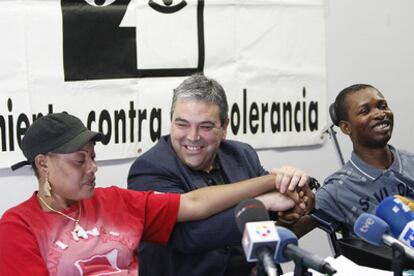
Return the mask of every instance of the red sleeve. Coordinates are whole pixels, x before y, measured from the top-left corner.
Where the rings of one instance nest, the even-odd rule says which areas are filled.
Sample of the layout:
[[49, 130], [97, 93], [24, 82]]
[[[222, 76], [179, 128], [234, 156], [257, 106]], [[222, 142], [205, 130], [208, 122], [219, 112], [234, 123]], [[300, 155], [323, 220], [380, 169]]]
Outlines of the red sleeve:
[[146, 204], [145, 213], [145, 219], [143, 236], [143, 240], [152, 242], [157, 243], [166, 244], [168, 241], [173, 228], [176, 222], [179, 208], [180, 200], [180, 194], [158, 194], [152, 193], [148, 195]]
[[[150, 191], [143, 192], [123, 189], [115, 186], [107, 188], [96, 189], [96, 197], [103, 201], [98, 205], [105, 206], [105, 212], [119, 216], [122, 211], [126, 223], [136, 228], [142, 238], [140, 240], [164, 244], [168, 242], [171, 233], [177, 219], [180, 202], [180, 194], [165, 193], [158, 193]], [[107, 204], [107, 202], [116, 202], [116, 204]], [[119, 201], [121, 196], [122, 202]]]
[[33, 234], [23, 222], [19, 221], [14, 221], [12, 216], [5, 216], [0, 221], [0, 275], [37, 275], [35, 276], [49, 275], [44, 261], [41, 254], [35, 237]]

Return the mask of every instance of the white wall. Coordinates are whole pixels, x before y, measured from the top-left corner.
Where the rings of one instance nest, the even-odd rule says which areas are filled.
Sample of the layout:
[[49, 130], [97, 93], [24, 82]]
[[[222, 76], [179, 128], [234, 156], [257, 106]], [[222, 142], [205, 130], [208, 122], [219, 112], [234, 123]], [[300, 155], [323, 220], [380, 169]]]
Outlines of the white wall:
[[[390, 143], [402, 148], [414, 151], [414, 147], [411, 140], [414, 129], [413, 120], [409, 114], [414, 97], [409, 91], [414, 91], [413, 73], [414, 69], [414, 38], [413, 34], [414, 22], [414, 0], [326, 0], [327, 67], [328, 81], [327, 85], [328, 95], [328, 102], [332, 102], [338, 92], [343, 88], [355, 83], [367, 83], [376, 86], [386, 97], [395, 114], [395, 124], [394, 135]], [[293, 148], [281, 150], [273, 150], [259, 151], [259, 156], [267, 169], [287, 164], [302, 168], [321, 181], [339, 167], [339, 161], [329, 138], [326, 143], [319, 147]], [[0, 214], [9, 208], [28, 198], [37, 187], [36, 181], [28, 167], [12, 173], [9, 169], [0, 169]], [[97, 182], [101, 186], [116, 185], [126, 187], [126, 176], [130, 165], [133, 160], [123, 160], [99, 162], [99, 170], [97, 174]], [[314, 231], [300, 240], [300, 244], [309, 250], [326, 257], [330, 254], [325, 234], [320, 231]], [[351, 149], [350, 141], [344, 135], [338, 133], [339, 143], [346, 159], [349, 157]]]

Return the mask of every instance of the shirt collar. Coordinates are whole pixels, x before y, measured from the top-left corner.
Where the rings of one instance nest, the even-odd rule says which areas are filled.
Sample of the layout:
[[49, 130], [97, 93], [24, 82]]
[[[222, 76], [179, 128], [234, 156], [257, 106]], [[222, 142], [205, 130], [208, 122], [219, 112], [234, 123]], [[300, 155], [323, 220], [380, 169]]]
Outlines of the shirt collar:
[[384, 172], [388, 171], [392, 171], [401, 173], [402, 171], [402, 166], [399, 153], [393, 146], [389, 145], [388, 145], [392, 153], [394, 158], [393, 162], [389, 168], [385, 170], [382, 170], [371, 166], [364, 161], [353, 151], [349, 162], [359, 171], [367, 177], [372, 180], [375, 180], [379, 178]]

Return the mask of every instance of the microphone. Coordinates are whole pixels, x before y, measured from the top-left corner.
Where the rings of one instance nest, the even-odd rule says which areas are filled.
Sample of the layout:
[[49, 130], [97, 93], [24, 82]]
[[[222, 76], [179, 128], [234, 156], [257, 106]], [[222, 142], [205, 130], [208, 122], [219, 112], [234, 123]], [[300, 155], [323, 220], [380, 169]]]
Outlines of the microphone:
[[320, 257], [316, 255], [298, 247], [298, 240], [294, 233], [286, 228], [282, 227], [277, 227], [277, 232], [280, 239], [276, 247], [274, 258], [276, 263], [280, 263], [287, 262], [293, 259], [295, 265], [299, 265], [307, 267], [317, 271], [323, 274], [333, 275], [337, 272], [330, 264]]
[[414, 260], [414, 250], [408, 247], [404, 244], [390, 235], [390, 228], [388, 224], [383, 220], [375, 215], [366, 213], [362, 213], [355, 222], [354, 227], [354, 231], [356, 235], [365, 241], [373, 245], [379, 246], [384, 244], [392, 247], [397, 244], [399, 247], [404, 249], [404, 254]]
[[408, 206], [411, 210], [412, 211], [414, 211], [414, 202], [406, 197], [404, 197], [400, 195], [394, 195], [394, 197], [400, 200]]
[[274, 222], [270, 220], [268, 213], [263, 203], [255, 199], [249, 199], [238, 204], [235, 210], [235, 217], [238, 228], [243, 233], [242, 240], [242, 246], [248, 262], [258, 261], [262, 265], [268, 276], [277, 276], [277, 270], [272, 258], [278, 238]]
[[385, 221], [389, 225], [392, 236], [396, 238], [403, 243], [411, 248], [414, 248], [414, 214], [409, 207], [405, 204], [399, 199], [392, 196], [386, 198], [377, 206], [376, 211], [376, 215]]

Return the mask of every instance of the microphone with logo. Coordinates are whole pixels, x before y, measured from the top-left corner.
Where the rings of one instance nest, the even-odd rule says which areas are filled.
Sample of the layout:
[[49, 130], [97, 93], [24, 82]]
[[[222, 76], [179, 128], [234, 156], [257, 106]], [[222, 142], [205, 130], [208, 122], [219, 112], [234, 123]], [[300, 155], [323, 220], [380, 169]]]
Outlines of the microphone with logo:
[[394, 197], [400, 200], [404, 203], [413, 211], [414, 211], [414, 202], [406, 197], [404, 197], [400, 195], [394, 195]]
[[255, 199], [249, 199], [238, 204], [235, 210], [235, 217], [238, 228], [243, 233], [242, 240], [242, 246], [248, 262], [258, 262], [257, 266], [258, 274], [266, 274], [270, 276], [276, 276], [278, 275], [276, 267], [273, 261], [273, 253], [275, 249], [278, 238], [276, 231], [274, 222], [270, 220], [268, 213], [263, 203]]
[[382, 219], [389, 225], [392, 236], [396, 238], [403, 243], [409, 247], [414, 249], [414, 214], [410, 208], [403, 202], [399, 199], [392, 196], [386, 198], [377, 206], [376, 211], [376, 216]]
[[366, 213], [362, 213], [355, 222], [354, 227], [354, 231], [357, 236], [369, 243], [374, 245], [379, 246], [384, 244], [389, 246], [398, 250], [400, 249], [403, 250], [404, 254], [411, 259], [414, 260], [414, 250], [408, 247], [401, 242], [390, 235], [390, 228], [388, 224], [383, 220], [375, 215]]
[[295, 264], [295, 271], [294, 275], [308, 275], [306, 272], [308, 267], [321, 273], [331, 275], [335, 274], [337, 272], [330, 264], [320, 257], [316, 255], [298, 247], [298, 240], [295, 234], [291, 231], [286, 228], [282, 227], [277, 227], [277, 232], [279, 237], [279, 241], [277, 244], [274, 256], [276, 263], [282, 263], [287, 262], [293, 260]]

